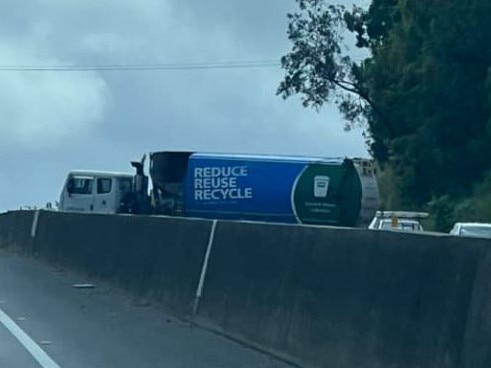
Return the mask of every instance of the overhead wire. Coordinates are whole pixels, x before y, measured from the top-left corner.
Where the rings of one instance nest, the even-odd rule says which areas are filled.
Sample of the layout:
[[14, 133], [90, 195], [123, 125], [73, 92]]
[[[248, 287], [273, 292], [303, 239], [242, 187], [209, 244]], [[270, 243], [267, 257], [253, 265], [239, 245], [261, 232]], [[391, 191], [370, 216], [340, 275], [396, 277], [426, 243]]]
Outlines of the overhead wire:
[[21, 72], [61, 72], [106, 71], [147, 71], [170, 70], [168, 71], [189, 70], [220, 69], [234, 69], [263, 68], [278, 67], [282, 64], [279, 61], [267, 60], [261, 61], [234, 61], [224, 62], [202, 63], [182, 63], [166, 64], [162, 63], [152, 64], [99, 64], [77, 65], [0, 65], [0, 71]]
[[[78, 65], [74, 64], [70, 65], [55, 64], [49, 65], [0, 65], [0, 72], [79, 72], [102, 71], [172, 71], [195, 70], [232, 69], [272, 68], [281, 66], [281, 62], [277, 60], [250, 60], [248, 61], [235, 61], [213, 62], [189, 63], [165, 63], [143, 64], [94, 64]], [[358, 60], [368, 57], [361, 55], [354, 55], [352, 60]]]

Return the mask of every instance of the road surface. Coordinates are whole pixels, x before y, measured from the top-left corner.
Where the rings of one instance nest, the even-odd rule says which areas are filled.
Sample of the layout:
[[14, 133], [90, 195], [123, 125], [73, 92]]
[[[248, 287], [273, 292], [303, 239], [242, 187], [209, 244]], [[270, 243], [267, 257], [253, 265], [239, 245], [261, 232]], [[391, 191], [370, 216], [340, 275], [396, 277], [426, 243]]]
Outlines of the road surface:
[[0, 368], [155, 368], [286, 368], [291, 366], [218, 335], [192, 326], [174, 318], [154, 306], [138, 302], [127, 294], [107, 285], [94, 283], [95, 288], [75, 288], [74, 284], [91, 282], [74, 273], [55, 269], [39, 261], [0, 250]]

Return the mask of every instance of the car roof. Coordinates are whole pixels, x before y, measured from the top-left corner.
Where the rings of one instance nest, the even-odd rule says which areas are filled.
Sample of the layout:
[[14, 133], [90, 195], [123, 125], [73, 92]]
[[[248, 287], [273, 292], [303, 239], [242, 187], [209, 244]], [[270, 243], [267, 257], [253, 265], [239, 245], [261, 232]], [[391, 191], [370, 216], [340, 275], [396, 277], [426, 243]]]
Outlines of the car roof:
[[69, 175], [84, 176], [93, 176], [98, 177], [105, 176], [116, 177], [133, 178], [133, 174], [121, 172], [102, 171], [92, 170], [73, 170], [69, 172]]
[[490, 227], [491, 229], [491, 223], [487, 223], [471, 222], [468, 222], [464, 223], [458, 223], [456, 224], [462, 227]]

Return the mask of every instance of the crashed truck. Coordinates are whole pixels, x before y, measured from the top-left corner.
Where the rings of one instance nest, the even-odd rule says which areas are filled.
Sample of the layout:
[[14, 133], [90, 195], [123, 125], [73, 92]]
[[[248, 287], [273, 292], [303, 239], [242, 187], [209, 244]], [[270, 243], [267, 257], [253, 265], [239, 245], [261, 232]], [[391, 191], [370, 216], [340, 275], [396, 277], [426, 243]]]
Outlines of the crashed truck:
[[61, 195], [59, 209], [63, 211], [114, 214], [155, 215], [230, 220], [242, 220], [268, 222], [358, 227], [367, 227], [379, 206], [379, 193], [376, 178], [376, 172], [371, 161], [363, 159], [234, 154], [221, 154], [190, 152], [166, 152], [149, 153], [148, 177], [145, 173], [145, 157], [140, 161], [131, 163], [135, 170], [134, 174], [83, 170], [79, 170], [68, 173]]

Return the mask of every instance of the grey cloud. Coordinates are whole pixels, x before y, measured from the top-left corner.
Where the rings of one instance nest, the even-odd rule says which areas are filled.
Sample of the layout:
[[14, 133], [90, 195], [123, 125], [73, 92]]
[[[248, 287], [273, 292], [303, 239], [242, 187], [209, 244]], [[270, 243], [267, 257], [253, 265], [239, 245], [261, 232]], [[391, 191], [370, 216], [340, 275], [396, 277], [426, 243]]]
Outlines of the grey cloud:
[[[0, 120], [0, 164], [4, 168], [0, 182], [0, 211], [23, 204], [39, 204], [56, 199], [66, 171], [75, 168], [129, 170], [129, 160], [151, 150], [179, 149], [218, 151], [324, 155], [328, 156], [367, 155], [360, 131], [345, 134], [339, 114], [330, 105], [318, 113], [302, 108], [296, 99], [284, 101], [274, 94], [282, 75], [280, 68], [230, 70], [127, 72], [108, 72], [0, 75], [0, 115], [9, 118]], [[0, 12], [13, 15], [0, 24], [0, 44], [7, 45], [13, 56], [8, 61], [0, 51], [0, 64], [94, 64], [199, 62], [277, 58], [291, 47], [286, 39], [286, 13], [294, 9], [294, 1], [186, 0], [148, 0], [106, 1], [33, 0], [20, 2], [0, 2]], [[8, 90], [6, 80], [16, 79], [18, 91]]]

